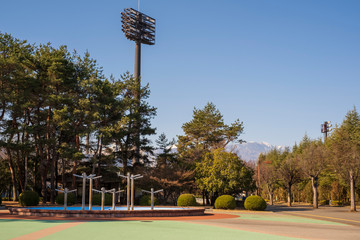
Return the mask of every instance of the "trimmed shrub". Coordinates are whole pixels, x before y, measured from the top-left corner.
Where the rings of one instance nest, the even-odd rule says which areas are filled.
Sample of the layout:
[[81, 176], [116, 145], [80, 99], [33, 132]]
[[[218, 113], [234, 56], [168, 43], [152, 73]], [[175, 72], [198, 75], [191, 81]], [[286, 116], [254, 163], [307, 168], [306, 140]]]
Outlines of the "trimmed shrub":
[[[95, 205], [101, 205], [101, 193], [96, 193], [98, 194], [94, 194], [92, 200], [92, 204]], [[105, 201], [104, 205], [112, 205], [112, 196], [109, 194], [105, 194]]]
[[177, 201], [177, 206], [195, 206], [197, 205], [195, 197], [191, 194], [184, 194], [180, 195]]
[[244, 205], [245, 209], [249, 210], [262, 211], [266, 209], [267, 205], [265, 201], [262, 197], [258, 196], [250, 196], [246, 198]]
[[24, 191], [24, 192], [20, 194], [19, 198], [19, 202], [21, 206], [37, 206], [39, 203], [40, 198], [39, 197], [38, 193], [33, 191]]
[[[68, 193], [67, 196], [67, 204], [68, 206], [73, 205], [76, 203], [76, 195], [73, 193]], [[59, 193], [55, 200], [56, 203], [60, 205], [63, 205], [64, 203], [64, 193]]]
[[[142, 195], [140, 199], [140, 206], [151, 206], [151, 195]], [[154, 198], [154, 205], [158, 205], [159, 203], [158, 199], [155, 196]]]
[[215, 205], [214, 205], [216, 209], [235, 209], [236, 205], [235, 198], [229, 195], [221, 195], [223, 196], [219, 196], [215, 201]]

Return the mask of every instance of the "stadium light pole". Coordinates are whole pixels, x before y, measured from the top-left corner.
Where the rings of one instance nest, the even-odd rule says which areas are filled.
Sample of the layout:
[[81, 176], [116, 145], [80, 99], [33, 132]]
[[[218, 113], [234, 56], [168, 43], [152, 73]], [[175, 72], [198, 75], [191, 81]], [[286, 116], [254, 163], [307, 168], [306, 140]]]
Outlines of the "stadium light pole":
[[[124, 33], [126, 38], [130, 40], [135, 42], [135, 53], [134, 76], [135, 80], [138, 84], [138, 90], [135, 94], [135, 99], [137, 103], [137, 109], [140, 105], [140, 88], [141, 84], [140, 80], [141, 72], [141, 44], [154, 45], [155, 43], [155, 26], [156, 22], [155, 19], [148, 16], [134, 9], [130, 8], [126, 8], [121, 14], [122, 21], [122, 30]], [[133, 164], [139, 162], [140, 156], [140, 126], [139, 119], [133, 124], [136, 131], [135, 136], [135, 156]]]
[[331, 121], [325, 121], [324, 124], [321, 124], [321, 132], [324, 133], [324, 141], [326, 141], [328, 133], [329, 132], [333, 129], [331, 129], [332, 126]]

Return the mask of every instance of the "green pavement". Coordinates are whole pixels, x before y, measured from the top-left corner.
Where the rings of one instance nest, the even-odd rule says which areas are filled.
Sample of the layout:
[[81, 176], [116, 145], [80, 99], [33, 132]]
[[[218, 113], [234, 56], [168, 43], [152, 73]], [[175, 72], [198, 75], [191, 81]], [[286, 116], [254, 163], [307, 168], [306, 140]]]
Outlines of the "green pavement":
[[9, 239], [17, 237], [34, 232], [51, 227], [61, 224], [65, 223], [67, 221], [54, 221], [32, 220], [20, 220], [4, 219], [0, 219], [0, 239], [2, 240]]
[[[224, 223], [219, 219], [219, 226], [215, 226], [217, 221], [209, 221], [209, 225], [206, 225], [207, 220], [202, 220], [198, 224], [196, 220], [189, 222], [160, 220], [152, 221], [148, 220], [144, 221], [92, 221], [86, 222], [70, 227], [47, 236], [41, 239], [48, 240], [53, 240], [74, 239], [78, 240], [101, 239], [128, 239], [135, 240], [140, 239], [155, 240], [213, 240], [224, 239], [228, 240], [239, 239], [273, 240], [298, 239], [302, 239], [258, 232], [254, 230], [247, 231], [238, 229], [231, 228], [231, 226], [236, 226], [238, 222], [240, 228], [243, 222], [239, 220], [260, 221], [268, 221], [292, 223], [305, 224], [309, 224], [318, 229], [322, 229], [324, 225], [348, 226], [349, 225], [329, 221], [272, 213], [234, 213], [231, 214], [239, 216], [238, 218], [233, 218], [229, 227], [225, 227]], [[5, 219], [0, 219], [0, 240], [6, 240], [21, 236], [72, 221], [19, 220]], [[295, 225], [290, 224], [290, 227]]]
[[224, 239], [229, 240], [242, 239], [273, 240], [298, 239], [300, 238], [294, 238], [244, 231], [234, 229], [217, 227], [184, 222], [170, 221], [105, 221], [100, 221], [98, 222], [89, 222], [72, 227], [52, 235], [50, 235], [42, 239], [46, 240], [75, 239], [79, 240], [100, 239], [127, 239], [136, 240], [140, 239], [155, 240], [209, 240], [215, 240]]
[[285, 222], [299, 223], [320, 224], [332, 225], [347, 226], [346, 224], [339, 223], [330, 221], [313, 219], [311, 218], [302, 217], [279, 215], [270, 214], [272, 215], [251, 214], [246, 214], [242, 213], [240, 214], [235, 214], [240, 216], [239, 219], [248, 220], [272, 221]]

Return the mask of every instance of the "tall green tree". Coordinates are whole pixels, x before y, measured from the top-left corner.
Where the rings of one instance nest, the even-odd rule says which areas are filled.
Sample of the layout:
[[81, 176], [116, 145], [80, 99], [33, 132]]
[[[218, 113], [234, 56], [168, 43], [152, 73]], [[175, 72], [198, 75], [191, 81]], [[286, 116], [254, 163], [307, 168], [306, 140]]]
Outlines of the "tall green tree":
[[348, 181], [350, 189], [350, 205], [351, 211], [356, 211], [355, 192], [355, 184], [360, 175], [360, 118], [359, 114], [355, 108], [346, 114], [345, 118], [341, 125], [335, 129], [328, 139], [327, 144], [332, 156], [331, 160], [333, 166], [336, 170], [340, 177], [347, 181]]
[[196, 163], [196, 184], [199, 189], [213, 194], [212, 204], [214, 204], [216, 197], [222, 194], [233, 194], [240, 193], [244, 191], [253, 191], [256, 187], [255, 183], [253, 179], [254, 171], [250, 168], [234, 153], [227, 152], [223, 149], [215, 149], [208, 153], [207, 153], [202, 161]]
[[307, 176], [311, 181], [312, 188], [313, 192], [313, 207], [318, 209], [318, 192], [319, 178], [320, 176], [326, 168], [328, 164], [328, 155], [324, 145], [321, 141], [311, 141], [306, 138], [304, 138], [303, 142], [301, 142], [299, 147], [296, 153], [296, 159], [299, 161], [301, 169], [305, 176]]
[[288, 206], [292, 206], [292, 186], [297, 183], [301, 181], [301, 172], [300, 168], [299, 163], [293, 154], [287, 152], [282, 153], [287, 156], [286, 157], [280, 164], [278, 171], [280, 183], [286, 190], [287, 192], [287, 200]]
[[193, 112], [193, 119], [182, 126], [185, 135], [178, 137], [177, 147], [180, 157], [194, 166], [195, 162], [201, 161], [206, 153], [209, 153], [212, 149], [224, 148], [231, 142], [237, 141], [241, 142], [243, 141], [239, 138], [243, 131], [243, 123], [238, 120], [229, 125], [225, 124], [222, 116], [220, 112], [213, 103], [209, 103], [202, 109], [195, 108]]

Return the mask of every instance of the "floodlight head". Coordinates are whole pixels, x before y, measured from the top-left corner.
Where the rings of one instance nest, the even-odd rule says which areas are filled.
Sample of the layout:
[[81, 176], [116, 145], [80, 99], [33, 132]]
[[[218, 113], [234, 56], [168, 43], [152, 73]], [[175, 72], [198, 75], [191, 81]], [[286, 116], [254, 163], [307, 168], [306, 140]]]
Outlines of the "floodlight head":
[[121, 14], [122, 22], [122, 30], [125, 34], [126, 38], [133, 41], [149, 45], [155, 45], [155, 23], [156, 23], [155, 19], [148, 16], [138, 11], [131, 8], [126, 8]]

